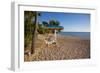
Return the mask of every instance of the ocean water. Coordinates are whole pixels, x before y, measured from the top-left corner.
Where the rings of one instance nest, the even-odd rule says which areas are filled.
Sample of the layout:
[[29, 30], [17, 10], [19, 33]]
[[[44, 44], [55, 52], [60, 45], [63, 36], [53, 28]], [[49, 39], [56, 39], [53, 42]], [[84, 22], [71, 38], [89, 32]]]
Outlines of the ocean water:
[[58, 33], [58, 34], [66, 36], [72, 36], [79, 37], [85, 39], [90, 39], [90, 32], [62, 32]]

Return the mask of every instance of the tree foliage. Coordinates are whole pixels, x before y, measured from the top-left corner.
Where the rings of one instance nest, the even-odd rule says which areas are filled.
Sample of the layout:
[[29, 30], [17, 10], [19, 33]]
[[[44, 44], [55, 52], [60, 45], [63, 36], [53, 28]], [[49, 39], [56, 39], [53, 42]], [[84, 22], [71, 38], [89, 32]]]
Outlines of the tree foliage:
[[50, 20], [49, 23], [49, 25], [54, 26], [59, 26], [60, 24], [60, 22], [56, 20]]
[[[24, 45], [25, 49], [31, 42], [32, 44], [32, 35], [34, 31], [32, 30], [35, 29], [36, 25], [35, 21], [37, 20], [35, 19], [37, 14], [36, 13], [35, 11], [24, 11]], [[37, 26], [38, 24], [37, 29], [37, 33], [42, 34], [48, 33], [52, 31], [46, 29], [46, 27], [50, 25], [53, 26], [59, 26], [60, 24], [60, 22], [56, 20], [52, 20], [54, 19], [47, 21], [42, 21], [41, 25], [39, 21], [38, 22]], [[42, 16], [43, 15], [39, 12], [38, 11], [38, 16]]]

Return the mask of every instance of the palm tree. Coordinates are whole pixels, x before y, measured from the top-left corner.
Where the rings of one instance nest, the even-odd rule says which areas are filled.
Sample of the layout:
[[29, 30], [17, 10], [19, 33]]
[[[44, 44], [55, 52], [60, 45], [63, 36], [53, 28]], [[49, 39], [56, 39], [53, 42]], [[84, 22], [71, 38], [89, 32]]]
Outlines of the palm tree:
[[[50, 20], [49, 23], [50, 26], [59, 26], [60, 24], [60, 22], [56, 20]], [[52, 30], [52, 33], [54, 33], [54, 30]], [[60, 33], [60, 30], [59, 31]]]
[[49, 25], [54, 26], [59, 26], [60, 24], [60, 22], [56, 20], [50, 20], [49, 23]]
[[38, 22], [38, 15], [39, 15], [37, 11], [35, 13], [35, 19], [34, 24], [35, 22], [35, 27], [32, 32], [32, 37], [31, 50], [31, 54], [35, 53], [34, 52], [34, 50], [36, 43], [35, 45], [36, 41], [35, 41], [37, 36], [37, 32]]
[[42, 15], [39, 13], [41, 12], [31, 11], [25, 11], [24, 14], [24, 29], [25, 27], [24, 32], [24, 38], [25, 44], [24, 42], [25, 45], [24, 46], [25, 48], [30, 45], [31, 42], [31, 49], [30, 47], [31, 51], [31, 55], [32, 54], [34, 53], [35, 41], [37, 33], [38, 23], [38, 16]]
[[25, 48], [30, 44], [32, 35], [32, 30], [34, 27], [34, 26], [31, 20], [33, 20], [31, 19], [35, 17], [35, 13], [32, 11], [25, 11], [24, 14], [24, 29], [25, 27], [24, 32], [24, 38], [25, 44], [24, 42], [25, 45], [24, 46]]

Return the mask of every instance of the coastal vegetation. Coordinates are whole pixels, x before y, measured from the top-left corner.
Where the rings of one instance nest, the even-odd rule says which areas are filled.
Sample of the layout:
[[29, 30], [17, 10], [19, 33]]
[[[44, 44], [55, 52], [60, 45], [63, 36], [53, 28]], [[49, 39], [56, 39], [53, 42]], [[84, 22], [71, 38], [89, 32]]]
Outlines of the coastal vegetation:
[[[40, 24], [38, 20], [38, 17], [42, 16], [41, 12], [31, 11], [25, 11], [24, 14], [24, 19], [25, 17], [24, 22], [24, 29], [25, 27], [24, 31], [24, 35], [25, 37], [24, 42], [25, 40], [24, 46], [25, 48], [30, 45], [30, 43], [32, 43], [31, 46], [32, 44], [31, 48], [33, 49], [34, 48], [33, 44], [34, 46], [34, 42], [36, 38], [34, 37], [37, 37], [37, 34], [43, 34], [50, 33], [54, 33], [54, 30], [52, 30], [52, 31], [45, 28], [48, 26], [59, 26], [60, 24], [60, 22], [56, 20], [50, 19], [52, 20], [46, 21], [44, 21]], [[31, 51], [33, 51], [32, 49]]]

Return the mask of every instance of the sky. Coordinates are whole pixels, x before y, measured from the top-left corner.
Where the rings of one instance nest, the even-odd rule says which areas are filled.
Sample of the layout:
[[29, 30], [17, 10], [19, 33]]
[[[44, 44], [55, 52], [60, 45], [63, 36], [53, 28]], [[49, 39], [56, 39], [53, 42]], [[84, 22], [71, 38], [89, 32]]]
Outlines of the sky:
[[67, 13], [53, 12], [41, 12], [41, 16], [38, 17], [39, 22], [41, 23], [43, 21], [47, 21], [48, 23], [48, 21], [53, 19], [56, 20], [60, 22], [60, 26], [63, 26], [65, 28], [61, 31], [68, 32], [90, 32], [90, 14], [86, 14], [84, 13], [85, 14], [81, 13]]

